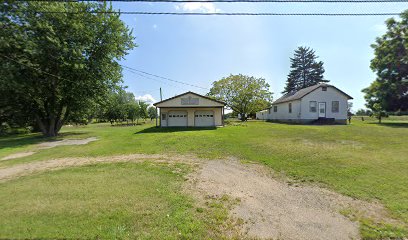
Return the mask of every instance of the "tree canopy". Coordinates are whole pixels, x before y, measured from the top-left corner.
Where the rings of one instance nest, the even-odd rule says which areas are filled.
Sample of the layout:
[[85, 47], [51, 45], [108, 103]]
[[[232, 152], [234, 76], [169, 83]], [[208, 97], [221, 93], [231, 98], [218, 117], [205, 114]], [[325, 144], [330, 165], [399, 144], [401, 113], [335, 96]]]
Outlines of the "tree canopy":
[[290, 58], [291, 64], [291, 69], [288, 75], [286, 83], [286, 87], [282, 93], [287, 93], [300, 90], [300, 89], [314, 85], [320, 82], [329, 82], [324, 79], [323, 75], [325, 71], [323, 65], [323, 61], [317, 61], [317, 57], [314, 50], [308, 47], [302, 47], [302, 46], [295, 50], [294, 57]]
[[133, 122], [134, 120], [139, 118], [139, 106], [133, 94], [122, 89], [118, 89], [120, 90], [113, 91], [109, 94], [106, 100], [104, 105], [101, 106], [102, 112], [101, 120], [102, 119], [112, 122], [111, 123], [127, 120], [131, 120]]
[[[122, 69], [117, 61], [123, 58], [129, 50], [135, 47], [131, 31], [119, 18], [119, 14], [101, 14], [92, 12], [105, 11], [115, 11], [105, 3], [64, 2], [4, 1], [0, 6], [0, 72], [0, 113], [3, 119], [9, 120], [17, 114], [36, 122], [45, 136], [56, 136], [64, 122], [72, 116], [76, 119], [82, 113], [107, 96], [112, 89], [116, 88], [121, 81], [122, 75]], [[68, 12], [57, 14], [54, 12]]]
[[155, 107], [154, 106], [150, 106], [148, 109], [148, 114], [150, 119], [152, 120], [156, 118], [157, 116], [157, 111]]
[[379, 112], [378, 108], [382, 111], [395, 112], [402, 111], [400, 112], [408, 111], [408, 31], [408, 10], [401, 14], [401, 20], [399, 21], [391, 18], [386, 21], [387, 31], [383, 36], [377, 38], [375, 42], [372, 46], [374, 50], [374, 57], [371, 61], [370, 67], [377, 75], [376, 80], [368, 87], [362, 90], [365, 94], [366, 106], [375, 112]]
[[272, 94], [269, 90], [270, 85], [262, 78], [257, 78], [240, 74], [238, 75], [230, 75], [230, 76], [214, 82], [212, 87], [207, 95], [225, 102], [227, 106], [237, 113], [238, 113], [242, 116], [242, 120], [245, 120], [245, 115], [267, 108], [272, 101]]

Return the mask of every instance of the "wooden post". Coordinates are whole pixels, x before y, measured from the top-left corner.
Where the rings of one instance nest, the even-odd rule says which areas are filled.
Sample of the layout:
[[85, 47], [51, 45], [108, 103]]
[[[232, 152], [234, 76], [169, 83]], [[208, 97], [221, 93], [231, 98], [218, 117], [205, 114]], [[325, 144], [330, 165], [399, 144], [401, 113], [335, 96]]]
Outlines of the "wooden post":
[[159, 119], [159, 127], [162, 127], [162, 123], [161, 120], [162, 122], [161, 117], [161, 108], [159, 108], [159, 117], [158, 115]]
[[156, 113], [156, 127], [158, 127], [158, 114], [157, 107], [155, 107]]
[[224, 107], [222, 107], [222, 124], [224, 127]]

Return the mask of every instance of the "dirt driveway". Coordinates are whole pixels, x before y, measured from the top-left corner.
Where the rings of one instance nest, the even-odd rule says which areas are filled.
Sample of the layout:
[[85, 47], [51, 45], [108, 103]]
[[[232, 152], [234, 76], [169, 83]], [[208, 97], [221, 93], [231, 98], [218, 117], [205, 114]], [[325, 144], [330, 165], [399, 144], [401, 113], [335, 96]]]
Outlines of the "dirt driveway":
[[187, 184], [197, 198], [203, 198], [207, 196], [221, 196], [225, 194], [240, 200], [231, 211], [231, 218], [242, 219], [244, 223], [241, 233], [242, 237], [257, 238], [290, 239], [359, 239], [359, 225], [339, 213], [343, 209], [353, 209], [373, 219], [392, 222], [393, 220], [389, 218], [386, 210], [379, 204], [365, 202], [347, 197], [316, 186], [293, 184], [281, 178], [274, 177], [270, 169], [258, 164], [244, 164], [236, 160], [201, 160], [191, 156], [175, 156], [134, 154], [130, 155], [92, 158], [66, 158], [34, 162], [17, 165], [6, 168], [0, 168], [0, 183], [17, 177], [43, 171], [104, 162], [138, 162], [147, 161], [169, 163], [184, 163], [196, 166], [196, 171], [190, 175]]
[[226, 194], [241, 201], [232, 211], [233, 216], [243, 219], [245, 223], [241, 233], [250, 237], [280, 239], [355, 239], [359, 238], [358, 224], [351, 221], [339, 213], [339, 201], [343, 202], [349, 200], [320, 188], [307, 186], [291, 186], [286, 182], [272, 178], [267, 170], [258, 165], [244, 165], [236, 161], [212, 161], [204, 165], [197, 175], [196, 183], [198, 191], [208, 194], [220, 195]]

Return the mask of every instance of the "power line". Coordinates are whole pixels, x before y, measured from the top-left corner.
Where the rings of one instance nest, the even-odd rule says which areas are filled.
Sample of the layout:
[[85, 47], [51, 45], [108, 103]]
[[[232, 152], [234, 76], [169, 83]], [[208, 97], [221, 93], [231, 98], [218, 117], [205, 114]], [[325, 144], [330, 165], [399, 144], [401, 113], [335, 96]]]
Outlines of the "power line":
[[24, 66], [35, 70], [43, 74], [44, 74], [60, 79], [65, 80], [70, 82], [74, 82], [74, 81], [58, 76], [47, 72], [42, 70], [38, 68], [33, 67], [18, 61], [12, 58], [2, 54], [0, 54], [0, 56], [1, 56], [10, 60]]
[[[85, 13], [106, 14], [115, 14], [138, 15], [179, 15], [202, 16], [332, 16], [336, 17], [336, 16], [340, 17], [345, 16], [398, 16], [402, 13], [389, 12], [377, 13], [278, 13], [268, 12], [260, 13], [238, 12], [233, 13], [221, 12], [206, 13], [196, 12], [147, 12], [127, 11], [119, 12], [111, 11], [90, 11]], [[82, 14], [86, 12], [78, 12], [56, 11], [36, 11], [36, 13], [47, 14]]]
[[128, 69], [141, 73], [158, 78], [159, 78], [170, 81], [194, 87], [206, 90], [210, 90], [207, 88], [203, 87], [188, 83], [172, 79], [165, 77], [150, 73], [133, 68], [124, 65], [120, 65], [123, 67], [127, 69]]
[[[407, 3], [407, 0], [109, 0], [112, 2], [145, 2], [166, 3]], [[63, 1], [66, 2], [101, 2], [101, 0], [73, 0], [71, 1]], [[61, 2], [56, 0], [27, 0], [30, 2]]]
[[[44, 74], [63, 80], [70, 82], [75, 83], [74, 81], [58, 76], [42, 70], [38, 68], [33, 67], [18, 61], [15, 59], [7, 56], [0, 53], [0, 57], [1, 56], [9, 60], [17, 63], [21, 65], [35, 70], [39, 72], [40, 73]], [[163, 82], [153, 78], [148, 77], [134, 71], [138, 71], [135, 68], [133, 72], [132, 70], [129, 70], [130, 68], [122, 65], [122, 67], [128, 68], [129, 71], [133, 73], [143, 77], [149, 79], [156, 81]], [[171, 85], [173, 84], [165, 83], [171, 86], [176, 88], [180, 88], [179, 86]], [[145, 74], [149, 74], [149, 73], [145, 72]], [[163, 78], [165, 79], [167, 78], [161, 77], [159, 78]], [[151, 74], [150, 75], [156, 76], [152, 74]], [[187, 83], [182, 83], [185, 84], [189, 84]], [[183, 82], [178, 82], [181, 83]], [[146, 89], [145, 91], [147, 92]], [[141, 72], [143, 72], [142, 70]], [[159, 77], [158, 75], [157, 77]], [[169, 80], [168, 78], [167, 80]], [[175, 81], [174, 79], [173, 81]], [[193, 84], [192, 86], [194, 86]], [[196, 87], [198, 87], [197, 85]], [[184, 90], [186, 90], [185, 88]]]
[[[184, 82], [179, 81], [164, 77], [146, 72], [122, 65], [121, 66], [125, 68], [129, 71], [140, 76], [153, 80], [157, 81], [159, 80], [143, 75], [144, 74], [152, 76], [166, 80], [174, 82], [181, 84], [188, 85], [193, 87], [200, 88], [205, 90], [209, 90], [210, 89], [191, 84]], [[75, 82], [74, 81], [58, 76], [42, 70], [38, 68], [33, 67], [18, 61], [13, 58], [7, 56], [0, 53], [0, 57], [1, 56], [12, 61], [24, 66], [35, 70], [43, 74], [45, 74], [59, 79], [64, 80], [71, 82]], [[178, 88], [180, 87], [173, 85], [169, 84], [169, 85]]]
[[130, 69], [126, 68], [124, 69], [134, 74], [147, 79], [162, 83], [175, 88], [180, 89], [180, 88], [187, 91], [189, 91], [185, 89], [185, 88], [171, 84], [167, 82], [157, 79], [150, 77], [134, 71]]

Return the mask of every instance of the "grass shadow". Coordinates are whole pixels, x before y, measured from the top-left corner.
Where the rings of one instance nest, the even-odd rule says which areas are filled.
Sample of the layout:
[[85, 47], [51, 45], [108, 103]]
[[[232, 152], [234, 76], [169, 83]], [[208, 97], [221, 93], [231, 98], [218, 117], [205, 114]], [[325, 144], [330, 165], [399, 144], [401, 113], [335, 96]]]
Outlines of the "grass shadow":
[[134, 134], [151, 133], [162, 133], [181, 132], [196, 131], [211, 130], [215, 130], [218, 128], [216, 127], [161, 127], [149, 127], [151, 128], [146, 128], [139, 131]]
[[45, 137], [40, 133], [36, 133], [24, 134], [16, 135], [4, 136], [0, 137], [0, 149], [3, 148], [12, 148], [23, 147], [27, 145], [37, 144], [39, 143], [53, 141], [59, 140], [66, 137], [72, 136], [76, 136], [85, 134], [88, 132], [64, 132], [59, 134], [57, 137]]
[[372, 122], [367, 124], [374, 124], [376, 125], [389, 127], [396, 128], [408, 128], [408, 122], [383, 122], [380, 124], [377, 122]]

